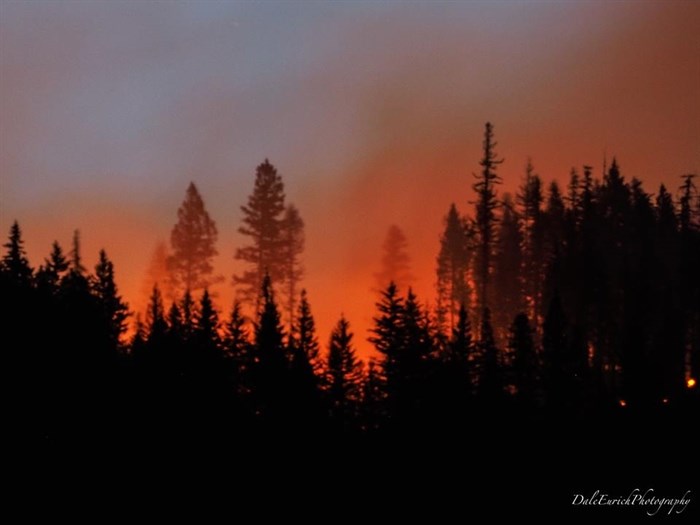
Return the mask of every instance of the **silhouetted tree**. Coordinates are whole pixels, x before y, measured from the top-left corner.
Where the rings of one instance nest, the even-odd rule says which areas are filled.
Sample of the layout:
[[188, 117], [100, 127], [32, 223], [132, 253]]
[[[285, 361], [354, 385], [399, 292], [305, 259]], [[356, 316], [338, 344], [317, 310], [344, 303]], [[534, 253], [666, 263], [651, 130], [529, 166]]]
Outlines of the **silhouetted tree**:
[[291, 392], [292, 400], [295, 406], [294, 410], [300, 422], [306, 425], [316, 425], [322, 416], [321, 397], [322, 365], [319, 354], [319, 343], [316, 335], [315, 324], [305, 290], [302, 290], [298, 313], [293, 332], [289, 337], [290, 368]]
[[337, 427], [346, 428], [353, 427], [358, 416], [359, 403], [362, 397], [363, 376], [362, 369], [362, 363], [357, 359], [355, 350], [352, 344], [353, 334], [349, 328], [349, 324], [345, 318], [341, 317], [331, 334], [327, 359], [327, 391], [331, 418]]
[[52, 250], [50, 255], [39, 269], [36, 278], [39, 288], [45, 288], [48, 293], [55, 293], [62, 278], [69, 267], [68, 262], [59, 243], [55, 241], [52, 246]]
[[283, 271], [283, 280], [285, 284], [286, 304], [288, 326], [291, 331], [293, 325], [296, 306], [297, 290], [305, 271], [300, 261], [305, 242], [304, 229], [304, 223], [295, 205], [287, 205], [281, 224], [281, 244]]
[[319, 345], [316, 333], [315, 323], [308, 300], [306, 290], [302, 289], [297, 315], [290, 338], [290, 347], [301, 351], [305, 359], [310, 365], [315, 374], [320, 374], [321, 368], [321, 363], [319, 355]]
[[222, 279], [212, 276], [213, 271], [212, 258], [218, 254], [215, 246], [218, 234], [215, 222], [210, 218], [203, 201], [194, 183], [190, 183], [186, 193], [185, 199], [178, 210], [178, 220], [171, 233], [171, 243], [172, 253], [168, 258], [168, 265], [175, 287], [182, 292], [186, 290], [194, 291], [208, 287]]
[[275, 301], [270, 278], [265, 276], [262, 283], [260, 304], [260, 308], [255, 328], [254, 351], [254, 359], [252, 363], [252, 381], [255, 389], [254, 393], [257, 404], [257, 412], [263, 420], [263, 425], [278, 426], [287, 412], [286, 406], [289, 384], [288, 361], [284, 343], [284, 333], [280, 320], [280, 315]]
[[468, 305], [469, 291], [467, 276], [470, 261], [468, 243], [468, 235], [465, 225], [459, 215], [456, 206], [452, 204], [445, 219], [445, 229], [440, 240], [440, 250], [437, 260], [437, 280], [436, 284], [437, 296], [437, 320], [439, 329], [443, 332], [453, 329], [460, 304]]
[[97, 304], [102, 314], [102, 318], [105, 325], [104, 329], [108, 335], [110, 350], [116, 351], [121, 348], [121, 338], [126, 329], [126, 322], [129, 315], [128, 306], [122, 299], [118, 292], [114, 276], [114, 266], [107, 256], [105, 251], [101, 250], [99, 254], [99, 261], [95, 268], [95, 276], [92, 282], [92, 289], [97, 299]]
[[381, 367], [375, 358], [370, 358], [368, 362], [367, 369], [362, 386], [362, 403], [360, 409], [360, 420], [362, 429], [366, 432], [374, 432], [378, 430], [386, 416], [386, 411], [385, 382], [381, 372]]
[[20, 287], [31, 287], [33, 271], [29, 264], [23, 244], [21, 230], [16, 220], [11, 227], [9, 241], [4, 246], [7, 250], [2, 261], [2, 271], [7, 277], [8, 281]]
[[521, 275], [522, 262], [521, 249], [522, 242], [519, 222], [510, 197], [507, 193], [503, 202], [497, 248], [494, 259], [494, 292], [499, 301], [499, 306], [494, 317], [494, 324], [500, 341], [506, 342], [508, 332], [507, 328], [510, 322], [523, 307], [520, 292], [522, 280]]
[[540, 176], [535, 173], [532, 161], [528, 159], [524, 181], [517, 196], [517, 200], [520, 206], [520, 214], [522, 218], [522, 283], [521, 287], [528, 315], [532, 319], [537, 321], [541, 307], [542, 295], [542, 286], [544, 278], [544, 229], [542, 207], [544, 200], [542, 190], [542, 182]]
[[398, 364], [400, 357], [399, 355], [403, 347], [405, 338], [402, 324], [403, 320], [404, 301], [399, 295], [395, 283], [391, 282], [382, 293], [380, 300], [376, 305], [379, 314], [373, 320], [374, 326], [371, 330], [372, 335], [369, 340], [381, 355], [381, 363], [384, 377], [389, 391], [395, 388], [399, 375]]
[[379, 290], [383, 289], [387, 286], [389, 282], [394, 282], [400, 288], [408, 286], [413, 278], [411, 274], [410, 265], [410, 258], [407, 250], [408, 244], [404, 233], [398, 226], [392, 224], [389, 228], [382, 246], [381, 271], [375, 275], [376, 280]]
[[274, 166], [267, 159], [257, 167], [254, 190], [248, 199], [247, 205], [242, 206], [244, 225], [239, 228], [240, 233], [250, 238], [250, 245], [237, 249], [235, 258], [248, 264], [249, 268], [240, 275], [234, 275], [233, 281], [239, 288], [245, 300], [252, 304], [259, 305], [259, 291], [262, 287], [264, 276], [269, 275], [271, 282], [281, 283], [284, 277], [284, 261], [281, 256], [282, 250], [282, 231], [285, 206], [284, 186], [281, 178]]
[[533, 340], [533, 332], [528, 319], [523, 312], [516, 316], [510, 329], [510, 337], [508, 343], [508, 349], [511, 355], [513, 378], [517, 398], [523, 407], [533, 407], [536, 395], [538, 363]]
[[245, 398], [249, 397], [252, 389], [251, 380], [251, 371], [253, 364], [252, 348], [248, 331], [246, 327], [246, 321], [239, 301], [235, 301], [233, 305], [229, 319], [225, 325], [225, 333], [223, 342], [224, 348], [226, 353], [232, 361], [233, 378], [234, 388], [238, 395]]
[[496, 185], [501, 184], [501, 178], [497, 175], [496, 168], [504, 161], [498, 157], [495, 150], [497, 144], [494, 140], [493, 125], [487, 121], [485, 128], [483, 147], [483, 156], [480, 162], [482, 169], [481, 173], [474, 176], [478, 181], [472, 185], [477, 197], [476, 203], [475, 226], [477, 237], [477, 251], [476, 280], [478, 284], [478, 299], [481, 313], [489, 304], [488, 292], [492, 265], [492, 256], [496, 238], [495, 226], [497, 221], [495, 211], [498, 206], [496, 190]]

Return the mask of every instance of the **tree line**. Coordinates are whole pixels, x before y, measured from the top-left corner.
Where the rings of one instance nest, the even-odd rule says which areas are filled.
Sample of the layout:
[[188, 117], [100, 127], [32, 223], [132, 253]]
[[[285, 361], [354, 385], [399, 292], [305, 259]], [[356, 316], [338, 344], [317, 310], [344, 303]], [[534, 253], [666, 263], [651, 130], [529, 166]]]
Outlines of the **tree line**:
[[118, 292], [113, 264], [103, 250], [92, 273], [83, 266], [78, 231], [67, 255], [58, 243], [36, 270], [28, 263], [18, 222], [13, 223], [0, 268], [0, 295], [4, 304], [3, 337], [17, 391], [26, 399], [28, 418], [48, 440], [79, 432], [81, 436], [186, 435], [216, 431], [212, 435], [321, 431], [364, 434], [404, 429], [461, 429], [466, 422], [512, 417], [584, 420], [621, 411], [649, 414], [696, 411], [700, 353], [700, 202], [691, 175], [684, 175], [677, 199], [662, 185], [655, 197], [645, 192], [639, 179], [625, 180], [615, 158], [598, 180], [589, 166], [571, 172], [565, 195], [555, 181], [546, 189], [529, 161], [517, 196], [498, 196], [499, 164], [492, 124], [486, 124], [480, 173], [475, 174], [474, 217], [460, 214], [455, 204], [449, 207], [437, 257], [435, 302], [421, 301], [412, 290], [406, 238], [397, 226], [390, 228], [384, 248], [383, 271], [375, 276], [381, 287], [369, 340], [377, 354], [364, 363], [357, 355], [350, 321], [341, 316], [326, 342], [318, 338], [309, 297], [302, 288], [303, 221], [297, 208], [285, 203], [283, 180], [268, 160], [259, 166], [239, 231], [250, 240], [234, 254], [248, 266], [232, 280], [241, 293], [225, 315], [215, 307], [208, 288], [223, 278], [212, 274], [217, 230], [194, 183], [190, 185], [173, 229], [167, 262], [168, 280], [153, 286], [145, 316], [135, 315], [133, 333], [126, 337], [130, 309]]

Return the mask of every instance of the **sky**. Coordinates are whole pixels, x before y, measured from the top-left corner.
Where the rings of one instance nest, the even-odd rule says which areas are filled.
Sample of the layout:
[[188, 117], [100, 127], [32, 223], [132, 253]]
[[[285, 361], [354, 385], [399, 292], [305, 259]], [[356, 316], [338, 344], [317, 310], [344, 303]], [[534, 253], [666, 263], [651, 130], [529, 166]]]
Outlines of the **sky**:
[[219, 230], [217, 271], [228, 278], [215, 292], [225, 311], [234, 298], [229, 276], [242, 268], [232, 255], [244, 240], [238, 233], [242, 206], [253, 187], [255, 167], [268, 157], [284, 179], [288, 201], [297, 205], [306, 224], [305, 284], [323, 345], [341, 312], [348, 318], [364, 353], [375, 300], [374, 274], [380, 270], [382, 241], [391, 223], [403, 228], [408, 240], [416, 290], [423, 301], [434, 301], [435, 261], [443, 219], [452, 201], [463, 213], [472, 213], [472, 173], [477, 172], [485, 121], [494, 123], [504, 182], [500, 192], [516, 191], [529, 156], [541, 177], [565, 183], [571, 168], [590, 163], [599, 177], [605, 157], [616, 156], [625, 178], [639, 177], [651, 194], [664, 182], [675, 194], [684, 173], [700, 173], [700, 1], [543, 2], [383, 2], [377, 1], [299, 2], [51, 1], [15, 2], [0, 0], [0, 231], [8, 232], [14, 219], [21, 223], [31, 263], [40, 265], [55, 239], [68, 248], [73, 230], [81, 230], [84, 259], [93, 266], [102, 247], [114, 261], [120, 289], [134, 309], [143, 308], [148, 266], [157, 243], [167, 241], [189, 181], [195, 181]]

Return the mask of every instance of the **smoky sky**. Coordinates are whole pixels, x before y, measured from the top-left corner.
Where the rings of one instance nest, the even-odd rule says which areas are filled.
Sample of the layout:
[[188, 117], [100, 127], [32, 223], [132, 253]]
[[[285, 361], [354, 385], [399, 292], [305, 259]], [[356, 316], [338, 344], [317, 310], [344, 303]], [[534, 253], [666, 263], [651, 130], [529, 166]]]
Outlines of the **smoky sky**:
[[[233, 256], [239, 237], [240, 208], [252, 188], [255, 166], [268, 157], [283, 175], [289, 200], [297, 205], [307, 225], [306, 284], [324, 342], [331, 325], [343, 311], [363, 340], [373, 311], [373, 275], [379, 268], [381, 240], [392, 223], [406, 231], [418, 291], [426, 302], [432, 300], [435, 262], [442, 219], [452, 201], [464, 212], [470, 212], [472, 173], [477, 171], [484, 121], [494, 122], [505, 192], [517, 189], [528, 156], [544, 179], [565, 182], [571, 167], [589, 163], [600, 176], [604, 157], [617, 156], [624, 176], [640, 178], [652, 194], [663, 181], [675, 194], [682, 174], [700, 171], [700, 6], [695, 2], [212, 2], [0, 2], [0, 7], [0, 224], [5, 232], [16, 218], [23, 227], [32, 264], [39, 264], [55, 238], [67, 246], [73, 228], [82, 230], [86, 260], [95, 261], [97, 250], [103, 246], [115, 261], [118, 281], [131, 304], [138, 307], [151, 254], [158, 242], [167, 239], [189, 180], [195, 181], [220, 231], [217, 270], [229, 276], [237, 269]], [[223, 307], [233, 295], [229, 285], [217, 290]]]

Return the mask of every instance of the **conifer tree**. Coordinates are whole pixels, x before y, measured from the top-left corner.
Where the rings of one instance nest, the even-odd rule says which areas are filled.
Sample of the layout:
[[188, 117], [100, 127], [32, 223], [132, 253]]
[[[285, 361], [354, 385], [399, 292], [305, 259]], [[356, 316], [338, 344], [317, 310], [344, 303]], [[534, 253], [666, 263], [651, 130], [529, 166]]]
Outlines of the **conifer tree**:
[[251, 305], [259, 306], [259, 292], [262, 287], [265, 275], [269, 276], [271, 283], [280, 284], [284, 278], [284, 266], [282, 256], [282, 234], [285, 203], [284, 184], [275, 167], [266, 159], [257, 167], [254, 189], [248, 200], [247, 204], [241, 207], [243, 214], [243, 224], [238, 231], [250, 239], [250, 243], [246, 246], [237, 249], [235, 258], [247, 264], [248, 268], [239, 275], [234, 275], [233, 282], [238, 285], [244, 299]]
[[362, 385], [363, 379], [362, 364], [358, 359], [352, 343], [353, 335], [345, 318], [341, 317], [331, 334], [327, 359], [327, 393], [330, 409], [330, 415], [333, 420], [342, 424], [349, 425], [356, 416], [362, 394]]
[[445, 229], [440, 240], [440, 250], [437, 260], [437, 280], [436, 284], [437, 296], [437, 318], [438, 328], [443, 332], [453, 329], [460, 305], [468, 303], [470, 291], [467, 282], [467, 274], [470, 260], [468, 245], [468, 235], [464, 224], [459, 215], [456, 206], [452, 204], [445, 219]]
[[480, 174], [474, 177], [478, 180], [472, 185], [477, 197], [476, 203], [475, 226], [477, 237], [477, 252], [476, 279], [478, 287], [478, 299], [481, 313], [489, 304], [489, 285], [491, 278], [493, 249], [496, 241], [496, 235], [495, 226], [497, 221], [495, 211], [498, 206], [496, 187], [502, 181], [495, 171], [504, 159], [499, 159], [495, 151], [496, 143], [494, 139], [493, 126], [490, 122], [486, 122], [483, 144], [483, 156], [480, 162], [482, 169]]
[[208, 287], [222, 279], [212, 276], [213, 270], [212, 260], [218, 253], [215, 246], [218, 234], [215, 222], [211, 218], [206, 210], [203, 200], [194, 183], [190, 183], [184, 200], [178, 211], [178, 220], [171, 233], [171, 245], [172, 253], [168, 258], [168, 266], [175, 288], [181, 292], [188, 290], [192, 292]]

